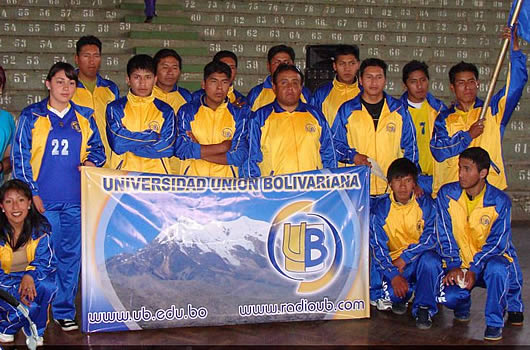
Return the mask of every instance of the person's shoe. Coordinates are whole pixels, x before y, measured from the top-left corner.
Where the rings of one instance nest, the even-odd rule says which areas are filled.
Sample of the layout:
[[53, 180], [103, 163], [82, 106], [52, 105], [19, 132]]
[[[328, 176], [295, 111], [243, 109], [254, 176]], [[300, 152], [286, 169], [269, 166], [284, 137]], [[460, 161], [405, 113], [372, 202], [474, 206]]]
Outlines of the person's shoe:
[[408, 304], [409, 303], [392, 303], [392, 307], [391, 308], [393, 313], [398, 315], [402, 315], [406, 313], [407, 312]]
[[0, 343], [3, 343], [14, 342], [14, 340], [15, 336], [12, 334], [6, 334], [0, 333]]
[[65, 319], [59, 319], [54, 321], [60, 326], [63, 331], [70, 331], [79, 329], [79, 327], [76, 321], [75, 320]]
[[427, 307], [419, 307], [416, 318], [416, 326], [418, 329], [425, 330], [430, 329], [432, 325], [432, 320]]
[[[26, 338], [26, 344], [30, 349], [30, 343], [32, 343], [32, 342], [31, 338], [33, 337], [27, 335], [25, 330], [23, 327], [22, 330]], [[38, 336], [36, 341], [35, 346], [43, 346], [43, 338], [42, 336]]]
[[524, 321], [524, 316], [522, 312], [510, 312], [509, 310], [508, 315], [507, 321], [510, 325], [515, 326], [522, 326]]
[[372, 300], [370, 301], [370, 305], [374, 306], [380, 311], [388, 311], [392, 309], [392, 303], [391, 301], [386, 299], [381, 298], [374, 301]]
[[153, 16], [147, 16], [145, 20], [144, 19], [144, 23], [152, 23], [153, 19]]
[[502, 328], [500, 327], [487, 326], [484, 335], [484, 339], [487, 340], [495, 341], [503, 339], [502, 338]]
[[455, 311], [454, 314], [454, 320], [458, 321], [459, 322], [469, 322], [470, 320], [470, 312], [468, 311], [461, 311], [459, 312]]

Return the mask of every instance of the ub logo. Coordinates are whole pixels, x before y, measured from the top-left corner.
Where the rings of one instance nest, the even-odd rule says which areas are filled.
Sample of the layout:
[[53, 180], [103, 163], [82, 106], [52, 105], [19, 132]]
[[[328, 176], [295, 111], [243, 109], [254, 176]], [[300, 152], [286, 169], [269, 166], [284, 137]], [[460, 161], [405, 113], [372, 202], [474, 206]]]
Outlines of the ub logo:
[[391, 122], [392, 123], [388, 123], [386, 127], [387, 132], [394, 133], [396, 130], [396, 126], [395, 124]]
[[343, 257], [343, 246], [340, 234], [330, 220], [321, 214], [312, 212], [314, 202], [308, 201], [298, 201], [287, 205], [278, 212], [272, 223], [267, 242], [267, 249], [270, 263], [281, 276], [298, 284], [298, 293], [309, 294], [314, 293], [329, 286], [340, 269]]
[[[324, 229], [323, 225], [308, 225], [305, 221], [298, 225], [293, 225], [289, 223], [284, 223], [283, 248], [283, 253], [285, 257], [285, 270], [292, 272], [307, 272], [309, 268], [322, 267], [324, 261], [328, 254], [327, 248], [324, 245]], [[312, 252], [318, 252], [314, 259]]]
[[154, 121], [153, 121], [148, 124], [149, 128], [150, 129], [156, 132], [159, 132], [160, 128], [160, 126], [158, 122]]
[[231, 129], [229, 128], [224, 128], [222, 131], [222, 133], [223, 137], [227, 139], [231, 139], [233, 135], [233, 133]]
[[312, 124], [308, 123], [305, 128], [307, 132], [312, 133], [316, 132], [316, 126]]
[[71, 124], [72, 129], [80, 133], [81, 131], [79, 123], [77, 121], [73, 121]]
[[489, 226], [489, 225], [491, 221], [489, 217], [490, 216], [484, 215], [483, 215], [480, 220], [480, 223], [485, 226]]

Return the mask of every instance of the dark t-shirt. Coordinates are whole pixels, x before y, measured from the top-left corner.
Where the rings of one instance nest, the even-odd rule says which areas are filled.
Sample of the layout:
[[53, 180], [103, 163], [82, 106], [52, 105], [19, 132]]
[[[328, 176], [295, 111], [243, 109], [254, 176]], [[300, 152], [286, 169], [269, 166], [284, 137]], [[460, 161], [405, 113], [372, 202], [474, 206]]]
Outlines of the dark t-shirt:
[[384, 105], [384, 98], [380, 99], [382, 100], [377, 103], [373, 104], [366, 102], [361, 96], [361, 102], [363, 105], [367, 110], [372, 117], [373, 118], [374, 124], [375, 129], [377, 129], [377, 126], [380, 115]]

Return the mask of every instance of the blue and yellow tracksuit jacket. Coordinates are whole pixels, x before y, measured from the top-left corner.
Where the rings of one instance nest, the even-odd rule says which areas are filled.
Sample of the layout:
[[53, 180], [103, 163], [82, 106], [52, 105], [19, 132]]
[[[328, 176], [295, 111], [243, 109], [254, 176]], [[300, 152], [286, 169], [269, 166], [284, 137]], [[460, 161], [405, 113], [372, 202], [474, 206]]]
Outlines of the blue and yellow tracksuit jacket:
[[119, 98], [119, 90], [117, 85], [113, 82], [102, 77], [98, 73], [96, 81], [96, 86], [93, 92], [85, 88], [81, 81], [78, 82], [76, 91], [72, 99], [75, 104], [93, 109], [94, 111], [94, 116], [105, 151], [106, 158], [109, 159], [111, 151], [106, 136], [106, 122], [105, 113], [107, 104]]
[[[264, 82], [252, 88], [247, 96], [247, 102], [250, 107], [252, 112], [256, 111], [260, 108], [265, 106], [273, 102], [276, 97], [274, 92], [272, 89], [272, 77], [269, 75]], [[302, 102], [307, 103], [310, 101], [311, 94], [310, 90], [305, 87], [303, 87], [301, 96], [300, 97]]]
[[[55, 273], [56, 269], [56, 263], [50, 240], [50, 235], [49, 230], [42, 230], [34, 231], [31, 237], [25, 247], [28, 260], [28, 265], [25, 271], [21, 272], [11, 272], [12, 261], [13, 257], [13, 251], [10, 245], [5, 241], [0, 242], [0, 288], [6, 289], [20, 283], [20, 278], [25, 274], [29, 274], [35, 282], [42, 281]], [[15, 274], [18, 278], [12, 278]]]
[[424, 195], [418, 198], [414, 197], [406, 204], [402, 204], [395, 201], [393, 193], [392, 192], [377, 199], [374, 206], [371, 210], [370, 231], [370, 244], [374, 261], [389, 281], [400, 273], [392, 262], [400, 257], [407, 263], [414, 261], [427, 250], [436, 250], [436, 238], [434, 230], [436, 215], [435, 204], [430, 196]]
[[[42, 164], [48, 137], [51, 130], [51, 123], [48, 116], [48, 97], [40, 102], [31, 105], [25, 108], [21, 113], [13, 141], [11, 155], [11, 161], [13, 165], [13, 177], [25, 181], [31, 188], [33, 195], [39, 195], [39, 190], [37, 182]], [[73, 113], [75, 113], [79, 129], [82, 135], [80, 154], [80, 164], [87, 160], [92, 162], [97, 166], [102, 166], [106, 161], [104, 149], [101, 140], [95, 118], [93, 116], [93, 110], [86, 107], [79, 106], [72, 102], [70, 102]]]
[[[246, 106], [247, 104], [247, 98], [240, 92], [235, 89], [233, 85], [231, 85], [228, 92], [227, 96], [229, 100], [229, 102], [233, 104], [238, 107]], [[200, 89], [192, 93], [191, 97], [192, 101], [201, 103], [200, 102], [200, 101], [205, 92], [204, 89]]]
[[312, 96], [309, 104], [320, 110], [327, 120], [329, 125], [332, 126], [339, 109], [343, 103], [356, 97], [360, 93], [361, 88], [356, 80], [353, 84], [340, 83], [336, 78], [332, 81], [328, 82], [317, 89]]
[[324, 117], [320, 112], [310, 105], [300, 102], [294, 112], [287, 112], [276, 101], [252, 113], [250, 121], [249, 138], [249, 158], [243, 165], [243, 175], [252, 177], [287, 174], [308, 171], [325, 168], [336, 168], [337, 164], [333, 142], [329, 126]]
[[442, 257], [448, 270], [455, 268], [468, 268], [477, 275], [482, 272], [488, 259], [495, 256], [505, 256], [511, 263], [515, 254], [515, 249], [512, 242], [511, 227], [511, 202], [509, 197], [502, 191], [487, 182], [482, 201], [478, 202], [469, 215], [464, 191], [458, 182], [454, 182], [441, 187], [436, 200], [437, 212], [437, 233]]
[[439, 114], [435, 122], [434, 131], [430, 144], [432, 154], [436, 160], [434, 164], [433, 182], [433, 192], [436, 193], [442, 185], [458, 180], [458, 155], [469, 147], [481, 147], [488, 152], [492, 161], [492, 168], [489, 173], [488, 181], [494, 186], [504, 190], [507, 186], [504, 163], [502, 156], [502, 138], [511, 116], [521, 97], [523, 89], [528, 79], [526, 64], [526, 56], [520, 51], [512, 51], [510, 67], [506, 85], [498, 93], [494, 95], [487, 110], [484, 122], [484, 129], [483, 134], [473, 140], [468, 131], [471, 125], [478, 120], [484, 102], [477, 98], [472, 109], [467, 112], [461, 111], [453, 106], [449, 109]]
[[[384, 93], [385, 102], [376, 129], [372, 117], [361, 102], [361, 95], [343, 104], [340, 108], [332, 127], [332, 131], [339, 162], [353, 164], [353, 159], [357, 153], [365, 154], [377, 162], [385, 175], [392, 161], [398, 158], [404, 157], [412, 161], [418, 166], [418, 152], [414, 126], [408, 110], [402, 105], [401, 101]], [[383, 195], [387, 190], [387, 182], [371, 174], [370, 195]]]
[[147, 97], [140, 97], [129, 92], [127, 96], [120, 98], [107, 106], [107, 136], [113, 152], [111, 158], [111, 167], [117, 169], [142, 172], [165, 174], [170, 174], [169, 157], [173, 156], [173, 150], [176, 137], [176, 125], [174, 112], [172, 107], [166, 103], [156, 98], [152, 95]]
[[[221, 104], [215, 111], [203, 103], [203, 98], [185, 105], [180, 109], [177, 116], [178, 128], [178, 136], [175, 151], [175, 155], [183, 160], [183, 174], [197, 176], [228, 177], [239, 177], [238, 169], [248, 157], [248, 121], [249, 111], [248, 107], [239, 108], [228, 102]], [[231, 148], [226, 154], [228, 165], [217, 164], [201, 159], [201, 145], [209, 145], [218, 144], [226, 140], [232, 140]], [[198, 143], [192, 141], [187, 132], [192, 133]]]
[[[155, 85], [153, 89], [153, 93], [154, 97], [159, 99], [168, 104], [173, 108], [175, 116], [176, 116], [180, 107], [187, 103], [191, 101], [193, 95], [186, 89], [175, 85], [172, 91], [167, 93], [157, 86]], [[169, 157], [170, 170], [170, 174], [181, 174], [181, 160], [176, 157]]]

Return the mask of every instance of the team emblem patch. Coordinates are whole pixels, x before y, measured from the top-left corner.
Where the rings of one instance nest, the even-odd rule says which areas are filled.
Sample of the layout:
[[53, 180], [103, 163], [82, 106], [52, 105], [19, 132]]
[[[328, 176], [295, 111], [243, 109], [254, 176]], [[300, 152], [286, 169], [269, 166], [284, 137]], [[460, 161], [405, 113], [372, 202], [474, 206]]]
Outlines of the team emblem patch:
[[306, 124], [306, 128], [305, 126], [306, 131], [312, 133], [316, 132], [316, 126], [313, 124]]
[[421, 220], [417, 222], [416, 227], [416, 228], [418, 232], [422, 232], [423, 230], [423, 223]]
[[387, 124], [386, 128], [387, 132], [389, 132], [394, 133], [396, 130], [396, 125], [394, 123], [390, 123], [388, 124]]
[[72, 129], [73, 129], [78, 132], [80, 133], [81, 131], [79, 123], [77, 121], [73, 121], [71, 124]]
[[222, 131], [222, 133], [223, 137], [227, 139], [231, 139], [233, 135], [233, 133], [231, 129], [229, 128], [224, 128]]
[[490, 216], [484, 215], [483, 215], [480, 220], [480, 223], [485, 226], [489, 226], [489, 225], [491, 221], [489, 217]]
[[160, 128], [160, 126], [158, 122], [154, 121], [153, 121], [151, 122], [150, 122], [148, 126], [149, 126], [150, 129], [156, 132], [159, 132]]

